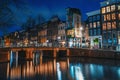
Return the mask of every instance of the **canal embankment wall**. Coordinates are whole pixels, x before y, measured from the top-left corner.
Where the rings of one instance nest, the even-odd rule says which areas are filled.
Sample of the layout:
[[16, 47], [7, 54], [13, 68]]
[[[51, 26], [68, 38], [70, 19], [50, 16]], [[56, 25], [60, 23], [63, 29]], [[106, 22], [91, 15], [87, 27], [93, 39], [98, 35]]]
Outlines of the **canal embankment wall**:
[[93, 49], [95, 50], [91, 49], [85, 49], [73, 48], [69, 48], [69, 57], [87, 57], [96, 58], [100, 58], [113, 59], [120, 59], [120, 52], [116, 51], [109, 50], [105, 50]]
[[[42, 56], [45, 57], [57, 58], [66, 57], [84, 57], [93, 58], [97, 58], [100, 59], [98, 58], [113, 59], [120, 59], [120, 52], [108, 50], [104, 50], [94, 49], [95, 50], [91, 49], [85, 49], [81, 48], [83, 49], [79, 48], [66, 48], [66, 50], [55, 50], [57, 49], [53, 50], [55, 49], [51, 50], [43, 50], [42, 52]], [[0, 50], [0, 62], [3, 62], [11, 60], [10, 59], [10, 50], [5, 48], [1, 49]], [[33, 54], [32, 54], [29, 52], [29, 53], [25, 53], [27, 56], [29, 54], [30, 57], [30, 55], [33, 56]], [[19, 58], [19, 55], [18, 56]]]

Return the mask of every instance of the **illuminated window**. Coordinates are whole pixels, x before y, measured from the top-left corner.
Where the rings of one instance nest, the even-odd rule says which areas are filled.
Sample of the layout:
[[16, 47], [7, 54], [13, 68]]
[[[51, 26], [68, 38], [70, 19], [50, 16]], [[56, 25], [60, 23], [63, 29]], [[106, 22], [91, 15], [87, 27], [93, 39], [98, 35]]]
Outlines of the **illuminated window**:
[[111, 11], [115, 11], [115, 5], [112, 5], [111, 7]]
[[93, 25], [94, 28], [96, 28], [96, 22], [94, 22]]
[[105, 8], [102, 8], [102, 13], [105, 13]]
[[111, 29], [111, 23], [109, 21], [107, 24], [107, 29]]
[[118, 10], [120, 10], [120, 5], [118, 5]]
[[120, 12], [118, 15], [119, 21], [120, 19]]
[[98, 20], [97, 25], [99, 28], [100, 26], [100, 22]]
[[90, 28], [92, 28], [92, 23], [90, 23]]
[[107, 20], [108, 20], [112, 19], [110, 18], [110, 14], [107, 14]]
[[115, 12], [114, 14], [113, 12], [112, 17], [113, 20], [116, 19]]
[[103, 23], [103, 30], [106, 30], [106, 23]]
[[110, 6], [108, 6], [107, 8], [106, 6], [106, 11], [109, 12], [110, 12]]
[[106, 21], [106, 15], [104, 15], [104, 21]]
[[112, 29], [116, 29], [116, 22], [114, 22], [116, 21], [112, 22]]

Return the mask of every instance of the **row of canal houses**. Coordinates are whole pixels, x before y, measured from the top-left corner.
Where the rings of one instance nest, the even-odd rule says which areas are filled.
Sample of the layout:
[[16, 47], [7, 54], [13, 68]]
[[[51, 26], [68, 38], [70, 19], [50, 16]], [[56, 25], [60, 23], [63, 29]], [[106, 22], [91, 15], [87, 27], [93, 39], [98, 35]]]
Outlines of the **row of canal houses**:
[[75, 8], [66, 8], [66, 21], [62, 21], [58, 16], [53, 16], [50, 20], [39, 25], [37, 25], [27, 29], [28, 30], [22, 30], [11, 33], [7, 35], [5, 35], [2, 37], [1, 38], [1, 47], [34, 47], [32, 46], [41, 47], [82, 47], [83, 27], [81, 25], [81, 13], [79, 9]]
[[34, 27], [27, 30], [23, 30], [14, 32], [4, 36], [4, 37], [1, 38], [1, 46], [9, 47], [12, 46], [12, 47], [16, 46], [20, 47], [21, 46], [40, 46], [45, 47], [43, 46], [56, 47], [74, 47], [78, 48], [83, 47], [98, 49], [102, 48], [103, 49], [109, 49], [120, 50], [120, 0], [106, 0], [100, 3], [100, 9], [86, 13], [87, 15], [88, 16], [86, 21], [82, 22], [81, 19], [81, 13], [79, 9], [75, 8], [66, 8], [66, 21], [64, 21], [60, 20], [58, 16], [55, 16], [53, 17], [48, 21], [40, 25], [38, 25]]

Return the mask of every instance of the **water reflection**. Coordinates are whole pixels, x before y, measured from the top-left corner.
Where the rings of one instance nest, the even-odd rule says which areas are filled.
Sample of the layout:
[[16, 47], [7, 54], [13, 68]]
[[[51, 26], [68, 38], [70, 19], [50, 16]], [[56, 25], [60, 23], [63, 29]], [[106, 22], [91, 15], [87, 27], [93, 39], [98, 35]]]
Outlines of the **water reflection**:
[[114, 61], [111, 62], [108, 60], [107, 64], [102, 64], [104, 63], [100, 60], [97, 60], [99, 61], [93, 59], [93, 61], [89, 62], [87, 62], [91, 60], [87, 59], [87, 61], [83, 58], [84, 59], [77, 58], [73, 59], [69, 58], [55, 59], [41, 59], [38, 54], [37, 54], [35, 58], [38, 58], [33, 60], [28, 61], [24, 61], [20, 62], [13, 61], [11, 65], [11, 62], [7, 63], [0, 63], [0, 80], [7, 80], [5, 79], [12, 80], [120, 80], [120, 69], [119, 65], [115, 65], [118, 63], [113, 63], [117, 61]]

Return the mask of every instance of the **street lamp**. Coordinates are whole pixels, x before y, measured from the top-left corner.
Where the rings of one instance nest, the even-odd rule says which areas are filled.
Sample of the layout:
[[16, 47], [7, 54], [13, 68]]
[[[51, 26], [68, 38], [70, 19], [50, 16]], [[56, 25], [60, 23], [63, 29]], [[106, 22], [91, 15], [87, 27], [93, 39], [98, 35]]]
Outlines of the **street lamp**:
[[83, 29], [83, 27], [80, 27], [81, 32]]

